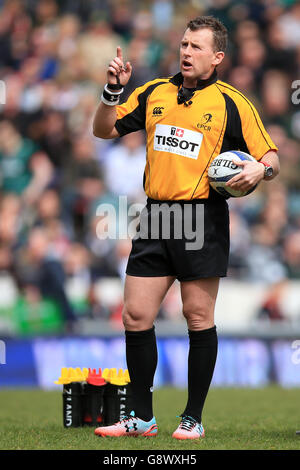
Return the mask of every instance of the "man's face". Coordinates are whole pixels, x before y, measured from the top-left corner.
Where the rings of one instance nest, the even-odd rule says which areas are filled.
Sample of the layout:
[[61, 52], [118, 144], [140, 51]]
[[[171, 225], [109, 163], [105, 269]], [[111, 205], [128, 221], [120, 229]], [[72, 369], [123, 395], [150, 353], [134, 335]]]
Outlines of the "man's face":
[[219, 51], [214, 51], [213, 34], [212, 30], [207, 28], [203, 28], [196, 31], [192, 31], [188, 28], [185, 32], [180, 47], [180, 70], [184, 78], [184, 86], [189, 87], [195, 87], [198, 79], [205, 79], [209, 77], [213, 71], [216, 65], [220, 63], [224, 57], [224, 53]]

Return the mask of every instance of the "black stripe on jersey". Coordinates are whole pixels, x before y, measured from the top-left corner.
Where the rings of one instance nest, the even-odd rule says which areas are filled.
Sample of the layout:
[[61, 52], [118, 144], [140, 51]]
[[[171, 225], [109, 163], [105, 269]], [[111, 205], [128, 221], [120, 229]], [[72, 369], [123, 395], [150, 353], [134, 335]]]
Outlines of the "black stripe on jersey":
[[254, 111], [253, 108], [250, 103], [244, 95], [240, 92], [239, 91], [227, 86], [222, 83], [222, 84], [219, 85], [230, 90], [236, 93], [242, 97], [246, 102], [249, 106], [253, 114], [257, 125], [266, 143], [271, 150], [271, 147], [267, 140], [258, 122]]
[[126, 115], [122, 118], [116, 121], [115, 127], [120, 135], [121, 136], [145, 128], [146, 110], [147, 99], [149, 96], [157, 86], [167, 83], [169, 83], [165, 81], [157, 82], [151, 85], [138, 95], [138, 106], [130, 113]]
[[[149, 181], [150, 183], [150, 174], [151, 174], [150, 170], [150, 166], [147, 154], [146, 155], [146, 163], [145, 170], [143, 176], [143, 186], [145, 193], [146, 191], [146, 184], [147, 180], [146, 173], [146, 168], [148, 164], [148, 169], [149, 177], [148, 175]], [[146, 150], [148, 150], [147, 147]]]
[[240, 150], [247, 153], [250, 153], [246, 143], [244, 139], [242, 131], [242, 127], [240, 115], [236, 104], [232, 98], [228, 95], [226, 93], [222, 93], [225, 100], [226, 105], [227, 117], [227, 122], [225, 132], [221, 149], [220, 153], [231, 150]]

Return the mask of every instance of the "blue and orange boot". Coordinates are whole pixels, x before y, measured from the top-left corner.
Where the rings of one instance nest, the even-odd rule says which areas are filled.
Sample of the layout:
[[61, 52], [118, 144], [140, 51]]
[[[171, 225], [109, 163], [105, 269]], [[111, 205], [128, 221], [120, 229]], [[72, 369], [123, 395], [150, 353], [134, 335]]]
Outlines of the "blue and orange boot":
[[133, 410], [128, 417], [127, 415], [114, 425], [108, 426], [99, 427], [95, 429], [95, 435], [103, 437], [110, 437], [131, 436], [135, 437], [139, 436], [150, 437], [155, 437], [157, 434], [157, 426], [156, 421], [154, 416], [150, 421], [144, 421], [137, 417], [136, 418]]
[[200, 423], [190, 416], [186, 415], [182, 416], [181, 422], [178, 427], [174, 432], [172, 436], [172, 437], [180, 440], [191, 439], [197, 439], [204, 438], [205, 436], [205, 432], [202, 423]]

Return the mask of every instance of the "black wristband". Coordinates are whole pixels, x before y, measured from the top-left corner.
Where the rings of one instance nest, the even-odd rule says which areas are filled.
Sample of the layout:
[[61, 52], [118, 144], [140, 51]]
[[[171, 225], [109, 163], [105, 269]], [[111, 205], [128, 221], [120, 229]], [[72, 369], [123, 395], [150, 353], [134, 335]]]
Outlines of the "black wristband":
[[115, 103], [119, 101], [119, 95], [113, 94], [108, 93], [104, 88], [103, 92], [103, 96], [105, 99], [106, 100], [112, 103]]
[[124, 88], [124, 86], [119, 83], [115, 84], [107, 84], [107, 88], [113, 91], [116, 90], [120, 90]]

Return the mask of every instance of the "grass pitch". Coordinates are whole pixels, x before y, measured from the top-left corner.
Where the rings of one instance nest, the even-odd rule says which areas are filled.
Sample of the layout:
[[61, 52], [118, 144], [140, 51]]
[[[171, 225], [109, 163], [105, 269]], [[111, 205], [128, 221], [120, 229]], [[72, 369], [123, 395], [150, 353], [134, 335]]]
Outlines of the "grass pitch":
[[14, 449], [111, 450], [220, 450], [237, 449], [241, 450], [264, 449], [268, 450], [300, 449], [300, 436], [294, 432], [300, 429], [300, 389], [283, 389], [274, 386], [262, 389], [211, 389], [207, 399], [203, 419], [206, 435], [205, 439], [198, 441], [178, 441], [171, 438], [171, 434], [177, 427], [180, 419], [175, 416], [181, 413], [186, 401], [186, 391], [172, 388], [165, 388], [155, 391], [154, 406], [159, 432], [156, 438], [148, 439], [140, 437], [136, 438], [100, 438], [94, 435], [91, 427], [64, 429], [62, 423], [62, 393], [36, 390], [0, 390], [0, 449]]

